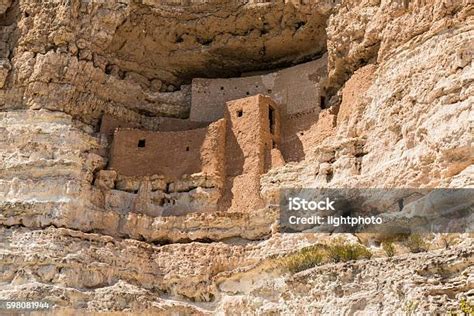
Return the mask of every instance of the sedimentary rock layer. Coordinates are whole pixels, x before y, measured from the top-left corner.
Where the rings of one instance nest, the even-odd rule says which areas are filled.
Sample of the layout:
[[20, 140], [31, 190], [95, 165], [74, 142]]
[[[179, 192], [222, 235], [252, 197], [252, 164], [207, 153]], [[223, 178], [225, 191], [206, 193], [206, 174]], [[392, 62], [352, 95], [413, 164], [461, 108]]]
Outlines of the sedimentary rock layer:
[[[288, 66], [328, 53], [328, 106], [314, 118], [314, 123], [297, 127], [300, 150], [292, 163], [272, 169], [261, 178], [261, 194], [271, 201], [282, 187], [322, 186], [327, 187], [474, 187], [472, 137], [474, 93], [474, 3], [470, 0], [398, 0], [271, 2], [188, 1], [48, 1], [0, 0], [0, 223], [1, 255], [0, 298], [45, 299], [58, 305], [54, 313], [107, 311], [121, 313], [247, 314], [254, 313], [330, 313], [366, 311], [384, 315], [407, 310], [436, 314], [458, 309], [461, 297], [473, 298], [473, 237], [466, 233], [455, 247], [416, 254], [402, 253], [388, 259], [378, 244], [366, 244], [375, 254], [371, 260], [324, 265], [292, 276], [271, 264], [274, 256], [281, 256], [306, 246], [330, 241], [332, 237], [309, 234], [279, 235], [276, 209], [264, 208], [247, 213], [223, 212], [172, 217], [112, 210], [105, 201], [104, 187], [111, 189], [102, 171], [106, 168], [108, 140], [97, 132], [103, 112], [156, 131], [162, 116], [182, 118], [189, 116], [190, 87], [186, 85], [194, 77], [230, 77], [244, 72]], [[114, 185], [132, 202], [140, 188], [137, 179], [122, 177]], [[208, 181], [191, 177], [170, 190], [177, 194], [206, 187]], [[343, 237], [357, 243], [355, 236]]]

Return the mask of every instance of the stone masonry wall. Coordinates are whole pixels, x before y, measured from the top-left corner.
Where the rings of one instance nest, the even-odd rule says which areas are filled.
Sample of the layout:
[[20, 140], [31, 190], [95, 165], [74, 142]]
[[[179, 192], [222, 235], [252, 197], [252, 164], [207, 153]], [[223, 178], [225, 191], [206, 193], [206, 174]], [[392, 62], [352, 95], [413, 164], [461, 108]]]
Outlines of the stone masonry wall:
[[[268, 97], [258, 95], [252, 97], [236, 100], [228, 103], [225, 118], [227, 122], [226, 153], [226, 183], [224, 195], [220, 205], [224, 210], [244, 212], [263, 207], [263, 201], [260, 195], [260, 175], [266, 172], [271, 166], [272, 143], [279, 140], [279, 123], [275, 124], [274, 136], [270, 129], [269, 110], [271, 106], [275, 110], [277, 123], [279, 118], [277, 105]], [[275, 147], [280, 146], [276, 142]]]
[[173, 179], [178, 179], [184, 175], [188, 175], [206, 170], [212, 173], [219, 173], [220, 166], [223, 162], [223, 152], [219, 151], [218, 140], [222, 138], [223, 128], [211, 128], [225, 123], [223, 120], [212, 123], [210, 127], [186, 131], [172, 132], [153, 132], [129, 129], [119, 129], [115, 131], [111, 152], [111, 159], [109, 168], [115, 170], [120, 174], [130, 176], [143, 176], [157, 174]]
[[261, 94], [271, 96], [273, 100], [281, 106], [284, 113], [289, 114], [294, 114], [302, 112], [315, 111], [319, 112], [320, 106], [321, 95], [325, 78], [327, 73], [327, 58], [325, 54], [323, 57], [317, 60], [302, 64], [265, 75], [225, 79], [194, 79], [192, 85], [192, 103], [190, 115], [190, 121], [202, 121], [209, 122], [221, 118], [225, 111], [225, 104], [229, 101], [247, 97], [252, 95]]
[[[154, 131], [168, 132], [173, 131], [182, 131], [206, 127], [209, 124], [201, 122], [193, 122], [189, 120], [167, 117], [149, 118], [153, 121], [152, 126]], [[109, 114], [104, 114], [101, 120], [100, 133], [110, 137], [113, 136], [115, 129], [119, 128], [150, 129], [135, 121], [130, 121], [123, 119], [117, 117]]]

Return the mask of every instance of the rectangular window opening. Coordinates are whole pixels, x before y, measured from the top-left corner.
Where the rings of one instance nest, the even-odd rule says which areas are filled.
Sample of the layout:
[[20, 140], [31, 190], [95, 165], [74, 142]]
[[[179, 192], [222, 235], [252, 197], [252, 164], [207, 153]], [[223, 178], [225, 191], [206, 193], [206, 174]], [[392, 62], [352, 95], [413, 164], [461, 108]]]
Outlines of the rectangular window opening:
[[275, 133], [275, 111], [270, 105], [269, 110], [269, 119], [270, 133], [273, 134]]
[[144, 148], [146, 144], [146, 140], [144, 139], [140, 139], [138, 142], [138, 147], [140, 148]]
[[326, 97], [324, 96], [320, 96], [320, 108], [322, 109], [326, 109]]

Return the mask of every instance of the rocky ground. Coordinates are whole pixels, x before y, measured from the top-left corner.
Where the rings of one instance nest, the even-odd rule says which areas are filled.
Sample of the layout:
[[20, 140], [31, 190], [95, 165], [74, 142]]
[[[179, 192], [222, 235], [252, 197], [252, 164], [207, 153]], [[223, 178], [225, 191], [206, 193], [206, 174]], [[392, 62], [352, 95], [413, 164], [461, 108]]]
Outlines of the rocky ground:
[[[474, 187], [474, 174], [472, 149], [474, 89], [474, 2], [470, 0], [313, 0], [300, 2], [204, 1], [44, 1], [0, 0], [0, 242], [0, 299], [46, 299], [57, 306], [51, 313], [59, 315], [100, 312], [115, 314], [238, 314], [443, 314], [462, 311], [462, 300], [472, 301], [474, 294], [474, 251], [472, 234], [459, 235], [451, 246], [438, 243], [439, 236], [428, 242], [431, 248], [416, 254], [398, 247], [394, 257], [388, 257], [379, 244], [365, 244], [375, 254], [371, 259], [325, 264], [292, 275], [274, 260], [312, 244], [331, 244], [337, 236], [306, 234], [278, 234], [275, 210], [263, 209], [247, 214], [197, 214], [176, 218], [156, 218], [137, 213], [119, 214], [100, 208], [94, 178], [105, 165], [104, 143], [97, 132], [99, 119], [104, 112], [148, 125], [158, 116], [187, 117], [189, 109], [189, 80], [195, 76], [232, 76], [239, 72], [287, 66], [328, 53], [330, 108], [322, 112], [320, 120], [305, 134], [314, 150], [303, 161], [273, 169], [261, 179], [262, 193], [268, 197], [284, 186], [369, 187]], [[355, 236], [344, 236], [344, 241], [359, 242]]]

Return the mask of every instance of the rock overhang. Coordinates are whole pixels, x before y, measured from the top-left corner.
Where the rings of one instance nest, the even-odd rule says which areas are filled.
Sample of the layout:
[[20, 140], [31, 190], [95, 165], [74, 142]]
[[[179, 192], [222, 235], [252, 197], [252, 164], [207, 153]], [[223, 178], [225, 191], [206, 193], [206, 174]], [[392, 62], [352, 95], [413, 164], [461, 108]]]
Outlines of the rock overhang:
[[98, 46], [109, 59], [125, 71], [132, 71], [151, 79], [156, 78], [177, 85], [187, 82], [196, 77], [229, 77], [239, 75], [243, 72], [282, 67], [310, 60], [322, 55], [326, 50], [326, 23], [333, 6], [332, 2], [317, 0], [303, 4], [281, 1], [262, 3], [247, 1], [224, 2], [220, 1], [180, 1], [159, 1], [125, 2], [121, 7], [122, 14], [115, 12], [114, 28], [110, 31], [106, 42]]

